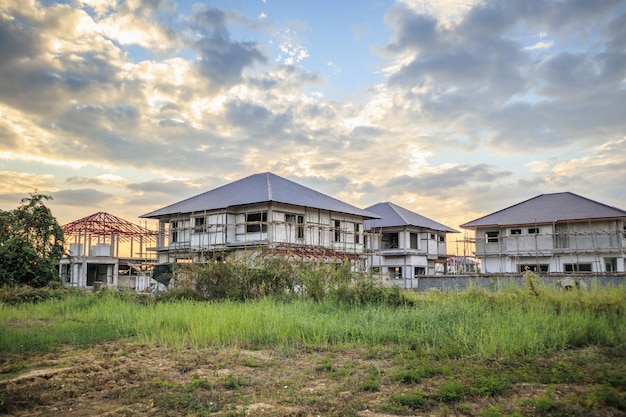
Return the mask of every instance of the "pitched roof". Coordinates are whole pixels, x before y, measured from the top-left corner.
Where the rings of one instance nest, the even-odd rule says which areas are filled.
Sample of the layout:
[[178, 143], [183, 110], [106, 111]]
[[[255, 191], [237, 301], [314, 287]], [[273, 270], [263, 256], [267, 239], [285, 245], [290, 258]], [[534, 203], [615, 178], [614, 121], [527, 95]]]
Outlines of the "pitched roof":
[[618, 208], [603, 204], [570, 192], [563, 192], [559, 193], [543, 194], [461, 225], [462, 228], [470, 228], [486, 226], [533, 224], [580, 220], [588, 220], [626, 217], [626, 211]]
[[80, 235], [86, 233], [95, 236], [101, 236], [108, 237], [112, 234], [118, 235], [118, 238], [123, 240], [141, 236], [155, 236], [157, 232], [148, 229], [127, 221], [111, 214], [104, 212], [98, 212], [93, 214], [66, 224], [62, 226], [66, 236]]
[[140, 216], [144, 218], [155, 218], [174, 214], [198, 212], [222, 209], [238, 206], [267, 202], [275, 202], [320, 209], [370, 218], [377, 218], [377, 215], [306, 187], [269, 172], [252, 175], [162, 208]]
[[368, 230], [374, 227], [386, 227], [413, 226], [438, 231], [456, 233], [457, 231], [402, 207], [390, 202], [380, 202], [365, 209], [380, 216], [381, 220], [371, 220], [365, 222], [365, 228]]

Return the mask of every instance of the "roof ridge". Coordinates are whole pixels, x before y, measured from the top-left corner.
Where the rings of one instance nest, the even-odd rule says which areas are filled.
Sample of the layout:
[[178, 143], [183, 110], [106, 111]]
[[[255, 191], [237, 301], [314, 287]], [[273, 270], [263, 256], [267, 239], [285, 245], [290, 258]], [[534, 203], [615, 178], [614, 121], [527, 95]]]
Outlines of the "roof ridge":
[[273, 195], [272, 184], [270, 179], [270, 175], [274, 175], [272, 173], [268, 172], [266, 172], [267, 189], [268, 195], [268, 199], [269, 201], [273, 201]]
[[408, 210], [402, 207], [397, 205], [392, 202], [387, 202], [387, 203], [394, 211], [406, 224], [410, 224], [411, 223], [398, 209]]
[[[506, 207], [491, 213], [487, 214], [463, 224], [461, 226], [478, 221], [487, 217], [500, 213], [504, 211], [520, 205], [536, 199], [542, 196], [546, 195], [555, 194], [560, 194], [558, 193], [549, 193], [547, 194], [540, 194], [517, 203]], [[559, 193], [562, 194], [564, 193]]]
[[586, 200], [595, 204], [598, 204], [608, 208], [616, 210], [622, 212], [626, 214], [626, 210], [600, 202], [587, 197], [576, 194], [569, 191], [564, 193], [570, 194], [579, 198]]

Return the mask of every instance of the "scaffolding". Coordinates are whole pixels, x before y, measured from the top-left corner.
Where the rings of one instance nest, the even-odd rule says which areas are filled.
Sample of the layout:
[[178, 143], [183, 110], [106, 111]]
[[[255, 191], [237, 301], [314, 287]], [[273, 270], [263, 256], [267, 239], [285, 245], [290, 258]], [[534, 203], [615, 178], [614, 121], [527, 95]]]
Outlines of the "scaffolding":
[[[281, 213], [281, 220], [266, 217], [250, 220], [247, 212], [237, 214], [248, 219], [244, 221], [233, 221], [235, 214], [223, 210], [207, 212], [193, 212], [186, 215], [159, 221], [159, 234], [156, 247], [150, 249], [166, 254], [167, 258], [161, 258], [160, 263], [199, 262], [223, 258], [230, 253], [262, 250], [266, 256], [281, 255], [310, 261], [314, 260], [326, 262], [361, 261], [372, 254], [366, 250], [366, 239], [380, 239], [380, 233], [369, 233], [362, 230], [362, 223], [358, 223], [356, 219], [346, 220], [335, 220], [339, 223], [326, 224], [326, 222], [305, 220], [306, 213]], [[208, 222], [209, 217], [218, 221]], [[249, 213], [258, 213], [257, 209]]]
[[[546, 225], [527, 225], [523, 227], [510, 226], [488, 229], [493, 230], [492, 235], [472, 239], [475, 246], [475, 253], [484, 264], [483, 273], [520, 273], [527, 269], [540, 273], [558, 273], [579, 272], [608, 273], [623, 272], [626, 243], [626, 231], [617, 227], [612, 230], [600, 229], [590, 222], [565, 222], [552, 224], [548, 232]], [[521, 229], [528, 229], [530, 233], [522, 234]], [[496, 268], [494, 261], [499, 263]]]

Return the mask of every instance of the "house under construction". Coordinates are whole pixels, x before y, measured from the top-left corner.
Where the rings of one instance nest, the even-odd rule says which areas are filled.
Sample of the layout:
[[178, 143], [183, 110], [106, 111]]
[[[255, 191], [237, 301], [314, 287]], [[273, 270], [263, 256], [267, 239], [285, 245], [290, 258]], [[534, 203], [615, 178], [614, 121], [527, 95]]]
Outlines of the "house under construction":
[[276, 175], [268, 172], [250, 176], [143, 215], [140, 217], [158, 220], [158, 238], [155, 247], [151, 248], [157, 253], [157, 275], [161, 272], [170, 272], [173, 264], [189, 262], [205, 262], [211, 259], [221, 259], [224, 255], [254, 250], [265, 255], [279, 254], [298, 259], [331, 262], [350, 259], [357, 269], [365, 270], [366, 264], [366, 234], [364, 228], [365, 220], [379, 218], [376, 214], [361, 209]]
[[96, 289], [102, 285], [108, 285], [140, 291], [145, 290], [154, 284], [151, 277], [153, 266], [156, 260], [152, 252], [147, 249], [156, 243], [157, 232], [135, 224], [105, 212], [99, 212], [62, 226], [65, 235], [66, 251], [69, 255], [62, 258], [59, 265], [59, 271], [63, 281], [66, 285], [79, 287], [92, 287]]
[[621, 209], [603, 204], [569, 192], [543, 194], [464, 224], [460, 227], [475, 231], [476, 256], [481, 259], [481, 273], [522, 273], [527, 270], [542, 273], [581, 273], [607, 274], [625, 272], [626, 244], [626, 211]]

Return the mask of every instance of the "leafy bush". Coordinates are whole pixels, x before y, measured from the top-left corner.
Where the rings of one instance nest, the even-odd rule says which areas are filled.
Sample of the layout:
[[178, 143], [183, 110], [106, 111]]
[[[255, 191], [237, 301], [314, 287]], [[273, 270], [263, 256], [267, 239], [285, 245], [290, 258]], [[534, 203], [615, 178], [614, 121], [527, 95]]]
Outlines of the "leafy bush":
[[61, 284], [54, 284], [45, 287], [35, 288], [27, 285], [17, 286], [7, 286], [0, 287], [0, 302], [6, 304], [15, 305], [25, 303], [37, 303], [53, 299], [61, 299], [69, 295], [81, 294], [85, 291], [75, 288], [62, 286]]
[[392, 397], [393, 401], [398, 404], [407, 407], [411, 409], [421, 409], [425, 407], [427, 402], [428, 397], [427, 393], [423, 391], [418, 389], [407, 393], [397, 394]]
[[445, 402], [457, 401], [464, 395], [465, 391], [465, 386], [462, 382], [455, 380], [448, 380], [440, 385], [437, 393], [431, 396], [433, 399]]
[[278, 298], [284, 298], [289, 294], [295, 294], [295, 280], [291, 265], [287, 259], [277, 258], [243, 257], [241, 258], [228, 258], [223, 261], [219, 261], [202, 264], [188, 264], [181, 267], [175, 272], [175, 284], [169, 294], [165, 293], [159, 297], [162, 299], [225, 300], [241, 301], [261, 298], [270, 296]]
[[506, 376], [493, 373], [495, 374], [477, 377], [474, 382], [472, 389], [472, 393], [481, 396], [498, 396], [511, 387], [511, 383]]

